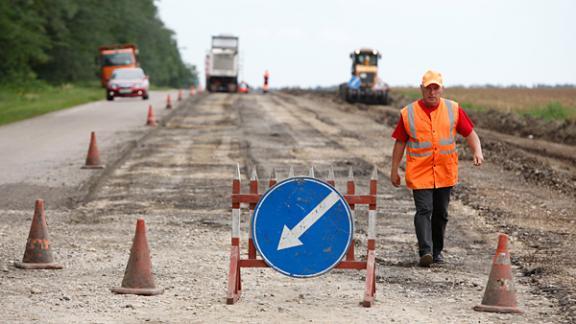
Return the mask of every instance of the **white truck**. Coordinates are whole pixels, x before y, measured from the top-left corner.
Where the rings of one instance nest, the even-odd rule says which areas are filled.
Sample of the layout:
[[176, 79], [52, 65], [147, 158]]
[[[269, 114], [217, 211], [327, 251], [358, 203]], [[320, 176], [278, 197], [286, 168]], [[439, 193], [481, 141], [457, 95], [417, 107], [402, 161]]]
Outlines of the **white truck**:
[[206, 81], [206, 87], [209, 92], [237, 92], [238, 86], [239, 62], [238, 58], [239, 54], [238, 41], [238, 37], [229, 35], [220, 35], [216, 36], [212, 36], [212, 41], [211, 48], [206, 57], [205, 67]]

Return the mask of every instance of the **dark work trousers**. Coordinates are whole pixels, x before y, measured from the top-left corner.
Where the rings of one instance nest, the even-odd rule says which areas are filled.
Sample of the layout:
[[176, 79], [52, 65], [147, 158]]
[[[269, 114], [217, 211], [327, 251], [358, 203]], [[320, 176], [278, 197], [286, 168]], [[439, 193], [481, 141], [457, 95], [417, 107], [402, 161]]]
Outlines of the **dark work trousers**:
[[412, 190], [416, 208], [416, 212], [414, 220], [415, 228], [418, 241], [419, 251], [420, 256], [432, 253], [434, 256], [442, 252], [444, 245], [444, 240], [445, 230], [448, 219], [448, 207], [450, 198], [450, 194], [452, 187], [446, 187], [446, 188], [426, 189]]

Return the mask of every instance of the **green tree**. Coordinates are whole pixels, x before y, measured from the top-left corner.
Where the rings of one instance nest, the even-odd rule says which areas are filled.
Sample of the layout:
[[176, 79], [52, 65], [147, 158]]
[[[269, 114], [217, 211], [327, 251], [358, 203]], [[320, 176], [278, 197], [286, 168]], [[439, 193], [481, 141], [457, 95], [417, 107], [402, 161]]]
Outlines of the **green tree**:
[[8, 80], [24, 81], [33, 79], [37, 76], [32, 69], [32, 65], [45, 62], [49, 59], [48, 51], [52, 45], [50, 39], [45, 33], [45, 22], [42, 16], [38, 15], [36, 5], [34, 1], [22, 1], [14, 0], [12, 1], [0, 1], [0, 82]]
[[99, 46], [112, 44], [133, 43], [139, 47], [141, 65], [150, 76], [154, 84], [179, 87], [197, 83], [196, 69], [182, 61], [173, 32], [163, 25], [153, 0], [81, 0], [77, 1], [61, 0], [0, 0], [0, 28], [3, 32], [0, 36], [0, 80], [11, 80], [15, 77], [26, 80], [37, 78], [54, 83], [72, 82], [96, 80], [98, 69], [96, 58]]

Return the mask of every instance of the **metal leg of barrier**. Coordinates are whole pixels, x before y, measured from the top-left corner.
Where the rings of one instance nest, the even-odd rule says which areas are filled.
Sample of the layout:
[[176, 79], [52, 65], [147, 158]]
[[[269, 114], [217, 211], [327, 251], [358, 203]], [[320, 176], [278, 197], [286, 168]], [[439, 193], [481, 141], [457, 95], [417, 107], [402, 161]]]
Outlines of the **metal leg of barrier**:
[[239, 299], [241, 294], [241, 279], [239, 262], [240, 256], [239, 246], [232, 246], [230, 256], [230, 270], [228, 278], [228, 283], [227, 304], [232, 304], [236, 303]]
[[371, 250], [368, 254], [367, 267], [366, 282], [364, 298], [362, 305], [365, 307], [371, 307], [374, 303], [376, 291], [376, 284], [375, 251]]

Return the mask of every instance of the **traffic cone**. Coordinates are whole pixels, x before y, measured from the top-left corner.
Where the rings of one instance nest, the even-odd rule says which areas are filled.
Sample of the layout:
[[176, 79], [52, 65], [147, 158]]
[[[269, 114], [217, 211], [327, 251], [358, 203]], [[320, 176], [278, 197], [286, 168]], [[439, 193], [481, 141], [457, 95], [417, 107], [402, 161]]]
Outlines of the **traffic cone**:
[[28, 238], [24, 255], [22, 262], [15, 262], [15, 266], [22, 269], [61, 269], [64, 267], [53, 262], [53, 257], [50, 248], [46, 219], [44, 208], [44, 202], [41, 198], [35, 201], [35, 210]]
[[178, 101], [182, 101], [183, 97], [182, 96], [182, 91], [180, 88], [178, 94], [177, 100], [178, 98]]
[[136, 232], [134, 237], [130, 255], [122, 283], [121, 287], [111, 289], [112, 292], [120, 294], [153, 295], [163, 294], [164, 288], [156, 288], [152, 273], [152, 266], [150, 258], [150, 253], [146, 237], [146, 233], [145, 224], [143, 219], [137, 219]]
[[493, 259], [492, 267], [481, 305], [474, 306], [474, 310], [487, 312], [510, 313], [523, 313], [517, 306], [516, 293], [512, 275], [510, 257], [507, 246], [508, 238], [507, 234], [499, 234], [498, 243], [496, 254]]
[[172, 107], [171, 98], [169, 94], [167, 96], [166, 105], [166, 109], [171, 109]]
[[151, 127], [155, 127], [157, 126], [153, 110], [152, 105], [149, 105], [147, 119], [146, 125]]
[[100, 161], [98, 148], [96, 142], [96, 136], [94, 131], [92, 131], [91, 134], [91, 138], [89, 148], [87, 155], [86, 162], [82, 169], [100, 169], [104, 168], [104, 166]]

